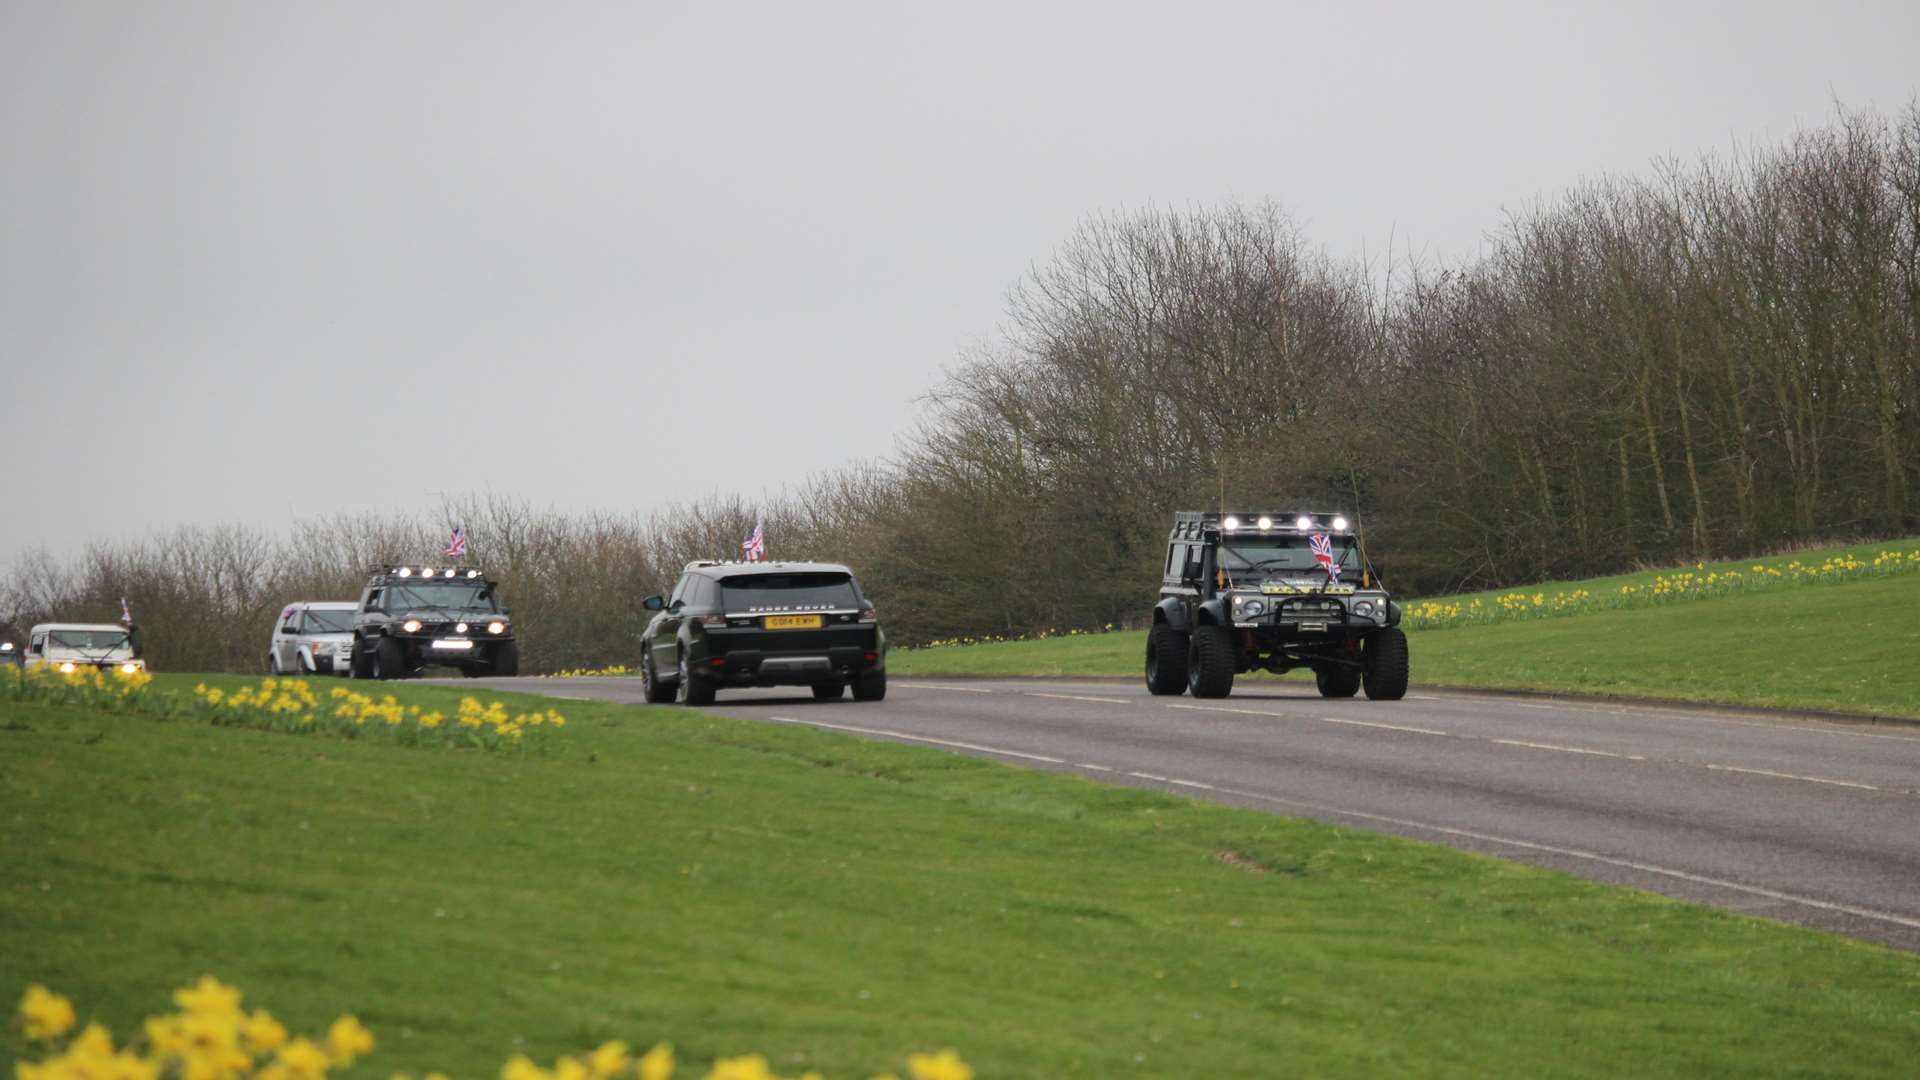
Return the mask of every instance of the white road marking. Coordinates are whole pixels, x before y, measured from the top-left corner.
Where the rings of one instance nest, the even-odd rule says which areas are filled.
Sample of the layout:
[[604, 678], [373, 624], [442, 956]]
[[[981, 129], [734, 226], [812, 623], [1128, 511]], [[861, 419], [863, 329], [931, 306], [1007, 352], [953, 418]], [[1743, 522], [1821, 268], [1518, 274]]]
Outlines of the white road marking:
[[1343, 725], [1375, 728], [1436, 736], [1449, 736], [1448, 732], [1440, 730], [1406, 725], [1398, 725], [1381, 722], [1365, 721], [1342, 718], [1320, 717], [1320, 722]]
[[1086, 763], [1076, 763], [1076, 767], [1095, 771], [1106, 772], [1114, 772], [1113, 768], [1107, 766], [1091, 763]]
[[951, 691], [990, 694], [996, 692], [992, 689], [988, 688], [961, 686], [946, 684], [936, 684], [901, 682], [895, 682], [895, 686], [918, 689], [946, 690]]
[[874, 729], [780, 716], [769, 716], [771, 720], [845, 732], [884, 737], [959, 749], [969, 750], [1021, 759], [1054, 764], [1066, 764], [1064, 759], [983, 745], [916, 735], [884, 729]]
[[1166, 777], [1140, 772], [1128, 772], [1126, 775], [1133, 777], [1161, 782], [1169, 782]]
[[1123, 705], [1131, 704], [1132, 702], [1126, 699], [1033, 692], [1026, 692], [1026, 696], [1062, 700], [1066, 700]]
[[1676, 869], [1584, 851], [1387, 816], [1368, 813], [1233, 789], [1218, 789], [1221, 793], [1329, 814], [1395, 825], [1408, 828], [1596, 862], [1832, 912], [1919, 929], [1920, 920], [1888, 912], [1826, 901], [1757, 886], [1751, 886]]
[[1168, 781], [1171, 784], [1203, 790], [1212, 791], [1217, 790], [1214, 786], [1199, 782], [1175, 778]]
[[1754, 775], [1875, 791], [1882, 790], [1877, 786], [1859, 782], [1794, 774], [1764, 769], [1741, 767], [1721, 764], [1705, 763], [1704, 767], [1710, 770]]
[[1510, 739], [1490, 739], [1496, 744], [1543, 750], [1607, 757], [1635, 761], [1644, 761], [1649, 760], [1644, 756], [1587, 748], [1572, 747]]
[[1428, 735], [1447, 736], [1448, 732], [1428, 728], [1340, 718], [1308, 717], [1299, 714], [1218, 706], [1205, 706], [1168, 703], [1168, 708], [1195, 711], [1208, 711], [1288, 719], [1304, 719], [1340, 725], [1375, 728]]

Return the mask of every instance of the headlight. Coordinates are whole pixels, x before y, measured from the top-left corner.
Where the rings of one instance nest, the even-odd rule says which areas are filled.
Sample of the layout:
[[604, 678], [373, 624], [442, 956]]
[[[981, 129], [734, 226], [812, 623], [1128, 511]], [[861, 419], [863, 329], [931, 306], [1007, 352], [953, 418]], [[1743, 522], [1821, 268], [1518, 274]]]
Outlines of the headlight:
[[488, 624], [487, 629], [489, 633], [497, 635], [505, 632], [506, 624], [502, 621], [496, 620]]
[[135, 662], [126, 662], [121, 664], [119, 669], [122, 673], [129, 674], [137, 673], [139, 670], [139, 664]]
[[1371, 601], [1363, 600], [1354, 602], [1353, 610], [1356, 615], [1363, 617], [1371, 617], [1374, 609], [1374, 605]]
[[416, 633], [420, 631], [423, 625], [421, 621], [416, 619], [409, 619], [402, 623], [402, 629], [408, 633]]
[[466, 633], [469, 629], [469, 625], [464, 622], [458, 622], [455, 627], [455, 633]]
[[1264, 600], [1257, 598], [1240, 598], [1235, 600], [1235, 610], [1240, 616], [1251, 617], [1263, 614], [1266, 610], [1266, 604]]
[[59, 672], [63, 674], [70, 674], [76, 672], [76, 667], [74, 663], [69, 661], [61, 663], [58, 668]]

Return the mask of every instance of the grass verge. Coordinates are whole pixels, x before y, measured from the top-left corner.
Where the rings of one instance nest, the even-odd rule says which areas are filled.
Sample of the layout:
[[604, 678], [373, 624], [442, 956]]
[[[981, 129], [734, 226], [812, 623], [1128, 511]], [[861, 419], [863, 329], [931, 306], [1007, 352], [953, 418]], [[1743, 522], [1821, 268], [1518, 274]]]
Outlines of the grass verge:
[[[1906, 615], [1920, 605], [1920, 573], [1733, 593], [1648, 607], [1603, 609], [1552, 617], [1415, 630], [1409, 632], [1415, 684], [1659, 697], [1693, 701], [1850, 712], [1920, 719], [1920, 642], [1920, 624]], [[1141, 678], [1145, 643], [1144, 632], [1115, 633], [892, 652], [888, 666], [895, 677], [951, 675], [1094, 675]], [[1650, 574], [1542, 586], [1554, 590], [1590, 588], [1597, 593], [1654, 577]], [[1826, 552], [1810, 552], [1798, 557], [1815, 560]], [[1871, 547], [1837, 550], [1871, 553]]]
[[[915, 1050], [954, 1046], [984, 1076], [1378, 1074], [1905, 1074], [1920, 1036], [1920, 957], [1425, 845], [905, 747], [679, 710], [568, 702], [569, 726], [544, 755], [518, 755], [226, 727], [44, 704], [0, 706], [0, 989], [43, 981], [126, 1033], [173, 987], [212, 971], [306, 1031], [351, 1008], [381, 1040], [356, 1075], [444, 1068], [456, 1077], [489, 1076], [515, 1051], [544, 1060], [610, 1039], [674, 1041], [684, 1062], [762, 1051], [780, 1072], [864, 1077]], [[449, 710], [461, 691], [406, 685], [402, 702]]]

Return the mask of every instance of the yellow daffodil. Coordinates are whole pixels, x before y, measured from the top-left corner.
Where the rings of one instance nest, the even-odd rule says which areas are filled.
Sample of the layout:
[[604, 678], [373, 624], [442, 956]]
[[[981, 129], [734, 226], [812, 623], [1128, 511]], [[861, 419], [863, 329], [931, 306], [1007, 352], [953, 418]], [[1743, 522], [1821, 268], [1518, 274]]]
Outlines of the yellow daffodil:
[[276, 1062], [285, 1072], [286, 1080], [318, 1080], [325, 1075], [330, 1063], [328, 1054], [306, 1037], [298, 1037], [280, 1049]]
[[264, 1009], [258, 1009], [250, 1016], [243, 1027], [246, 1044], [258, 1053], [277, 1049], [286, 1043], [288, 1034], [285, 1028]]
[[56, 1037], [71, 1029], [76, 1021], [76, 1015], [71, 1001], [39, 984], [30, 984], [23, 997], [17, 1010], [27, 1038], [37, 1041]]
[[672, 1045], [668, 1043], [658, 1043], [639, 1059], [637, 1073], [640, 1080], [670, 1080], [675, 1068], [675, 1063]]
[[360, 1055], [370, 1052], [374, 1046], [374, 1037], [352, 1014], [340, 1016], [332, 1025], [327, 1032], [327, 1045], [334, 1062], [343, 1067], [351, 1064]]
[[936, 1054], [913, 1054], [908, 1057], [908, 1068], [912, 1080], [972, 1080], [973, 1072], [952, 1049], [945, 1049]]

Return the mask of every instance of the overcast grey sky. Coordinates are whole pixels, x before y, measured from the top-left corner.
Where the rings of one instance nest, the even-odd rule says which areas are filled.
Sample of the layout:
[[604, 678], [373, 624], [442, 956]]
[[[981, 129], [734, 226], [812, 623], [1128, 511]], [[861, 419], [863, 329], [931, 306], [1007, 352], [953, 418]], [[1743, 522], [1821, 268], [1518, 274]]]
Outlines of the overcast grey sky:
[[560, 509], [648, 509], [712, 492], [767, 492], [852, 459], [887, 456], [945, 365], [996, 328], [1007, 288], [1090, 213], [1273, 198], [1333, 254], [1384, 253], [1389, 238], [1434, 257], [1465, 258], [1512, 208], [1603, 172], [1644, 173], [1653, 159], [1778, 138], [1827, 121], [1834, 101], [1894, 113], [1920, 92], [1920, 3], [1862, 3], [816, 4], [187, 3], [0, 0], [0, 499], [0, 566], [27, 548], [139, 537], [184, 524], [239, 522], [284, 529], [295, 517], [438, 504], [433, 492], [492, 491]]

